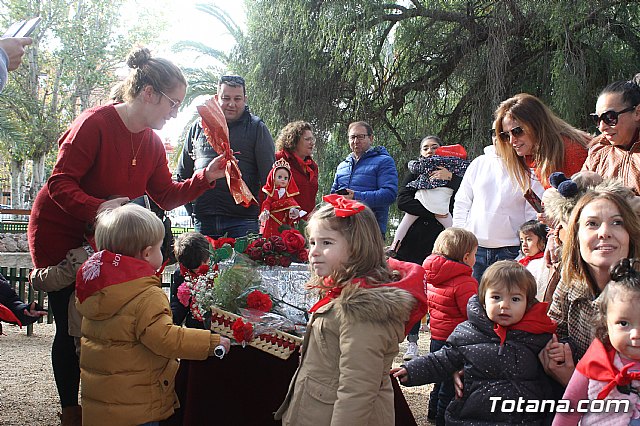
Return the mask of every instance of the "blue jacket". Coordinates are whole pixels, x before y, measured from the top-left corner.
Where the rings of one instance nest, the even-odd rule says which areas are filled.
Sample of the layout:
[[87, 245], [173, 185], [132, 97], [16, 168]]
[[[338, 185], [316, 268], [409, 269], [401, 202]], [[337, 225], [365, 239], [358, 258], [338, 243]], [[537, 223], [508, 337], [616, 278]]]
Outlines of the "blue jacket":
[[394, 160], [383, 146], [376, 146], [363, 154], [360, 160], [356, 162], [352, 154], [338, 165], [331, 191], [333, 193], [340, 189], [347, 188], [353, 190], [355, 199], [363, 202], [373, 210], [382, 233], [386, 233], [389, 206], [395, 201], [398, 189], [398, 175]]

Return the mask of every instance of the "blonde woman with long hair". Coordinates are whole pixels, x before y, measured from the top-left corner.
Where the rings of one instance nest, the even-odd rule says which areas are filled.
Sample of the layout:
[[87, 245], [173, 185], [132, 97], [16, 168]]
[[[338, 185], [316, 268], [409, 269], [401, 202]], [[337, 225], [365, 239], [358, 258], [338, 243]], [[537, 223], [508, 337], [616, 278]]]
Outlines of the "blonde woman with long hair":
[[521, 93], [502, 102], [495, 112], [496, 149], [499, 155], [503, 158], [510, 177], [524, 193], [529, 189], [532, 170], [537, 178], [545, 188], [550, 187], [549, 176], [556, 171], [564, 172], [568, 177], [581, 170], [587, 155], [587, 147], [592, 135], [575, 128], [558, 117], [543, 103], [536, 97], [525, 93]]

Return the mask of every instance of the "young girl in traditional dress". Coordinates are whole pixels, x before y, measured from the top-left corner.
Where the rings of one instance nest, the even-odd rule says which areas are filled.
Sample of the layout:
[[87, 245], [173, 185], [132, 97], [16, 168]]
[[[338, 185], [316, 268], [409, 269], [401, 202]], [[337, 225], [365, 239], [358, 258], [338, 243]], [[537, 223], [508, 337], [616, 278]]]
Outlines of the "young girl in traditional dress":
[[[623, 258], [611, 270], [612, 281], [607, 284], [598, 299], [599, 311], [596, 317], [596, 337], [578, 364], [566, 388], [563, 399], [571, 401], [572, 413], [557, 413], [553, 423], [553, 426], [578, 425], [640, 425], [640, 331], [640, 311], [637, 307], [640, 302], [640, 274], [637, 269], [640, 265], [640, 259]], [[598, 406], [605, 409], [591, 412], [578, 412], [578, 401], [587, 400], [606, 400]], [[618, 400], [609, 405], [608, 400]], [[586, 408], [582, 403], [579, 408]]]
[[346, 199], [333, 193], [323, 198], [326, 202], [313, 215], [307, 226], [310, 248], [309, 258], [312, 274], [309, 286], [322, 292], [323, 298], [310, 309], [312, 315], [307, 326], [298, 369], [290, 386], [286, 399], [276, 414], [276, 419], [282, 419], [283, 425], [389, 425], [394, 424], [394, 397], [389, 369], [409, 328], [426, 314], [425, 271], [418, 265], [385, 258], [382, 237], [373, 212], [358, 201]]
[[291, 226], [308, 212], [301, 209], [294, 197], [300, 193], [295, 182], [292, 178], [290, 166], [286, 160], [281, 159], [276, 161], [268, 175], [266, 184], [263, 186], [262, 190], [267, 196], [262, 204], [262, 211], [259, 218], [261, 222], [261, 234], [266, 238], [275, 235], [280, 235], [279, 228], [283, 225]]

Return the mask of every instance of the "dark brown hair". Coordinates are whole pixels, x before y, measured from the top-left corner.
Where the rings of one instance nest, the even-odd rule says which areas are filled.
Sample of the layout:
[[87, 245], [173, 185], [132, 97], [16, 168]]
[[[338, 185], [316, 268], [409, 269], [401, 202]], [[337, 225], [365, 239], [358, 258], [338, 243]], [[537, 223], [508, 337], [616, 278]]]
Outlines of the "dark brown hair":
[[308, 130], [314, 132], [311, 124], [305, 121], [296, 121], [289, 123], [281, 130], [275, 143], [275, 147], [276, 151], [285, 150], [289, 152], [294, 152], [304, 132]]
[[483, 274], [478, 289], [478, 296], [483, 308], [485, 305], [485, 297], [488, 289], [500, 286], [506, 286], [507, 290], [517, 288], [525, 293], [527, 300], [527, 308], [538, 302], [536, 298], [537, 288], [536, 280], [531, 273], [521, 264], [512, 260], [502, 260], [494, 263], [487, 268]]
[[617, 296], [623, 293], [631, 293], [630, 295], [640, 301], [640, 273], [638, 269], [640, 266], [640, 259], [634, 258], [623, 258], [611, 267], [611, 280], [605, 287], [597, 301], [597, 311], [594, 320], [595, 332], [595, 336], [602, 341], [605, 345], [610, 346], [607, 323], [607, 314], [610, 303], [617, 299]]
[[174, 250], [177, 261], [188, 269], [195, 270], [208, 260], [210, 254], [209, 250], [211, 246], [205, 236], [197, 232], [185, 232], [177, 237], [174, 244]]

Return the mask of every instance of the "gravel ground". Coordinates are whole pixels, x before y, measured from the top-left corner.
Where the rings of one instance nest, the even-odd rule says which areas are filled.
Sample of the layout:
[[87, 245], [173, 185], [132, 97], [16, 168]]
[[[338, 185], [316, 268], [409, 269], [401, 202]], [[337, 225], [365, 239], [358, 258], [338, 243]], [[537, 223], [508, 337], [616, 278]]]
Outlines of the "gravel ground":
[[[59, 406], [51, 364], [50, 352], [55, 326], [46, 324], [34, 324], [34, 334], [27, 337], [25, 328], [3, 324], [3, 331], [6, 335], [0, 337], [0, 364], [1, 368], [0, 393], [0, 425], [14, 426], [21, 425], [53, 426], [59, 424], [58, 416]], [[419, 426], [431, 425], [426, 419], [428, 395], [432, 385], [402, 389]], [[420, 354], [428, 352], [429, 334], [421, 332], [419, 342]], [[395, 360], [394, 366], [400, 364], [406, 348], [406, 341], [401, 344], [399, 356]]]

